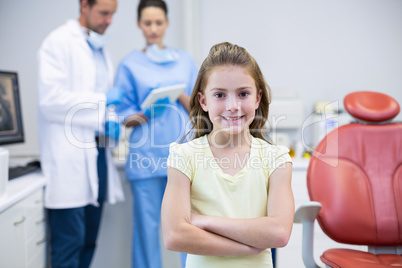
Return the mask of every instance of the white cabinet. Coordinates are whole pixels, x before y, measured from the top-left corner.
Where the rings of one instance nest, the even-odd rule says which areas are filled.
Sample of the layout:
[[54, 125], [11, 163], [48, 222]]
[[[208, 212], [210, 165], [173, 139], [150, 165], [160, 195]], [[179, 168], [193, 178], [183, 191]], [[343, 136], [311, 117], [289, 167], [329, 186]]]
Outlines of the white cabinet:
[[0, 267], [31, 268], [36, 268], [45, 267], [46, 242], [45, 227], [45, 216], [43, 204], [43, 188], [40, 188], [16, 203], [6, 209], [0, 213]]

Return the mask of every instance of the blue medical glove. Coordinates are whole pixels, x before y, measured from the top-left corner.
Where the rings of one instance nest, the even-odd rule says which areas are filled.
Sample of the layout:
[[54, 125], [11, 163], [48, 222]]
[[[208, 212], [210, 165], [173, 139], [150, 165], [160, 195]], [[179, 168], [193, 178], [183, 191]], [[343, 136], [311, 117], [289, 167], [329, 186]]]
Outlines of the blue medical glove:
[[144, 115], [150, 119], [159, 116], [164, 112], [167, 107], [169, 103], [169, 98], [167, 97], [163, 99], [158, 99], [157, 101], [144, 111]]
[[108, 106], [114, 104], [114, 105], [118, 105], [122, 103], [123, 98], [124, 94], [122, 89], [118, 87], [113, 87], [113, 88], [106, 92], [106, 105]]
[[119, 123], [118, 123], [114, 121], [106, 121], [105, 126], [105, 135], [112, 139], [116, 141], [119, 139], [120, 133], [120, 127]]

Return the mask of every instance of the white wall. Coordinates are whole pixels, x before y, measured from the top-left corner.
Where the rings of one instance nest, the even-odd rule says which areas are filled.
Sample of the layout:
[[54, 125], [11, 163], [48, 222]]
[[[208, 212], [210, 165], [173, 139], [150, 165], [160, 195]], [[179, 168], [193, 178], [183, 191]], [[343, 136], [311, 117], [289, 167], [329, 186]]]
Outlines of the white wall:
[[[311, 113], [313, 104], [317, 101], [325, 100], [329, 101], [342, 100], [347, 93], [359, 90], [379, 91], [389, 94], [402, 103], [402, 0], [285, 0], [281, 1], [271, 0], [191, 0], [198, 5], [194, 19], [199, 19], [194, 28], [186, 27], [189, 17], [182, 17], [189, 0], [168, 0], [170, 25], [166, 38], [166, 44], [181, 48], [188, 48], [199, 63], [206, 55], [211, 45], [224, 41], [229, 41], [246, 47], [258, 61], [273, 91], [288, 89], [296, 91], [305, 104], [305, 116]], [[13, 154], [23, 154], [34, 155], [38, 153], [36, 126], [36, 52], [47, 33], [70, 18], [78, 18], [78, 0], [0, 0], [0, 70], [18, 71], [20, 81], [26, 141], [23, 145], [7, 146]], [[110, 37], [109, 47], [114, 57], [115, 66], [132, 48], [143, 48], [144, 40], [136, 25], [136, 7], [139, 0], [120, 0], [118, 9], [108, 33]], [[188, 46], [189, 40], [199, 40], [196, 50]], [[401, 113], [397, 119], [402, 119]]]
[[266, 1], [256, 0], [241, 1], [225, 0], [200, 0], [201, 24], [200, 28], [201, 52], [205, 57], [210, 46], [217, 42], [228, 41], [245, 47], [256, 59], [273, 91], [285, 89], [295, 90], [305, 103], [306, 113], [311, 113], [314, 102], [324, 100], [332, 101], [338, 100], [342, 103], [343, 98], [347, 93], [360, 90], [378, 91], [389, 94], [402, 103], [402, 1], [398, 0], [288, 0], [281, 1], [271, 0]]
[[[10, 150], [11, 155], [35, 156], [39, 154], [37, 139], [36, 115], [37, 111], [37, 69], [36, 54], [43, 40], [49, 32], [71, 18], [79, 19], [79, 0], [4, 0], [0, 0], [0, 70], [18, 72], [23, 115], [23, 120], [25, 135], [25, 144], [3, 146]], [[106, 33], [111, 37], [108, 45], [116, 68], [122, 58], [135, 48], [143, 48], [145, 44], [142, 34], [137, 27], [136, 16], [138, 0], [120, 0], [113, 22]], [[183, 49], [181, 17], [182, 11], [181, 0], [167, 0], [169, 11], [170, 26], [166, 34], [166, 44]]]

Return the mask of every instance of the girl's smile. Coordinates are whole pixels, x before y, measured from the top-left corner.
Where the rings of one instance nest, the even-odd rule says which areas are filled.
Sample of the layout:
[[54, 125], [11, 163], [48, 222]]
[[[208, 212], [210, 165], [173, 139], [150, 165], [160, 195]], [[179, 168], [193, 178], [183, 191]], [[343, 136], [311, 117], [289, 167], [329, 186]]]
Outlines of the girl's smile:
[[222, 116], [224, 119], [229, 121], [236, 122], [240, 121], [241, 118], [244, 118], [244, 116], [230, 117]]
[[226, 128], [233, 127], [237, 127], [235, 126], [241, 127], [245, 122], [246, 118], [243, 114], [243, 116], [234, 116], [236, 117], [230, 116], [221, 116], [221, 118], [223, 123], [226, 124]]

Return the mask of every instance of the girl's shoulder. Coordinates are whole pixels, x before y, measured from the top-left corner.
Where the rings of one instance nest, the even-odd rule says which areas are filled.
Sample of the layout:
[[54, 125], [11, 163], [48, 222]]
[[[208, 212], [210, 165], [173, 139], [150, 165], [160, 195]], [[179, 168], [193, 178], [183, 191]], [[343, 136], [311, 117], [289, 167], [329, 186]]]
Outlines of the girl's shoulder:
[[253, 145], [259, 152], [259, 153], [262, 157], [266, 157], [269, 155], [282, 155], [287, 154], [289, 153], [289, 149], [286, 147], [281, 145], [277, 145], [271, 144], [268, 142], [262, 139], [258, 138], [253, 138]]
[[271, 144], [264, 140], [258, 138], [254, 138], [254, 145], [258, 152], [265, 176], [268, 178], [273, 173], [275, 169], [287, 162], [293, 163], [289, 154], [289, 150], [287, 147], [280, 145], [275, 145]]
[[205, 152], [209, 147], [208, 141], [206, 135], [196, 139], [183, 143], [180, 144], [175, 142], [170, 144], [170, 154], [174, 153], [189, 157], [192, 157], [194, 154], [199, 153]]

